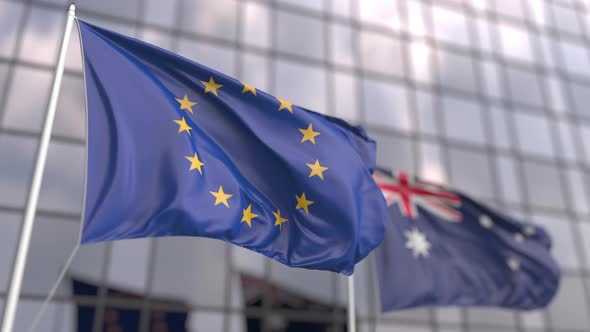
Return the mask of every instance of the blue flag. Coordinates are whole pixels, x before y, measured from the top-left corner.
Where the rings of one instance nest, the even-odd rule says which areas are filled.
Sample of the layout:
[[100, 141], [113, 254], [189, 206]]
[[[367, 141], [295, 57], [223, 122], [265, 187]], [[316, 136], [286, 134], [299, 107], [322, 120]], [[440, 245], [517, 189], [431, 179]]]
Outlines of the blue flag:
[[386, 211], [385, 201], [370, 172], [375, 162], [375, 143], [358, 127], [353, 127], [342, 121], [305, 110], [284, 99], [274, 97], [250, 85], [164, 50], [129, 37], [80, 21], [84, 60], [88, 115], [87, 186], [82, 243], [144, 237], [171, 236], [201, 236], [219, 239], [253, 250], [290, 266], [334, 271], [350, 274], [354, 266], [382, 241]]
[[550, 254], [551, 240], [542, 228], [520, 222], [496, 212], [458, 192], [412, 178], [403, 172], [394, 177], [390, 172], [378, 170], [374, 174], [388, 203], [389, 221], [383, 243], [375, 251], [377, 270], [379, 278], [382, 311], [430, 305], [453, 305], [494, 306], [519, 309], [530, 309], [542, 307], [548, 304], [555, 294], [559, 285], [560, 271]]

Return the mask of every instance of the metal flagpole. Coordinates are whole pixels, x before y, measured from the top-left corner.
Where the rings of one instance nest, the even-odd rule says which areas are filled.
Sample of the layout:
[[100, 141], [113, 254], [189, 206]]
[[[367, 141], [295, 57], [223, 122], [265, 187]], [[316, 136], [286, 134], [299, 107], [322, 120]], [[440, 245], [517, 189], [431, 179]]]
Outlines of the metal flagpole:
[[26, 209], [22, 226], [19, 243], [13, 267], [9, 291], [4, 311], [4, 315], [2, 325], [2, 332], [12, 332], [26, 261], [30, 243], [36, 210], [46, 162], [48, 149], [51, 136], [58, 98], [62, 82], [65, 60], [70, 38], [71, 30], [75, 17], [75, 4], [69, 5], [67, 20], [54, 77], [52, 88], [36, 160], [33, 177], [29, 191]]
[[356, 312], [355, 295], [354, 274], [348, 277], [348, 332], [356, 332]]

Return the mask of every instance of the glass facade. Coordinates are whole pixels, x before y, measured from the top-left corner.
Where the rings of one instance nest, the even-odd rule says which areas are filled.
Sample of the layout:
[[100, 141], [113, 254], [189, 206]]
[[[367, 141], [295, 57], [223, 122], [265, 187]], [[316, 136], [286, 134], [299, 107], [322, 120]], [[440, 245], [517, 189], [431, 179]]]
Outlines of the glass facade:
[[[218, 0], [129, 0], [77, 1], [78, 16], [93, 23], [156, 44], [311, 109], [364, 125], [378, 142], [378, 161], [382, 166], [413, 172], [423, 178], [456, 187], [490, 205], [545, 226], [554, 238], [554, 254], [564, 270], [563, 284], [553, 303], [545, 310], [524, 313], [490, 308], [427, 308], [380, 314], [372, 256], [356, 268], [359, 331], [449, 332], [462, 331], [590, 331], [590, 0]], [[108, 331], [112, 308], [125, 308], [139, 312], [139, 332], [152, 331], [150, 321], [153, 310], [188, 312], [187, 325], [191, 331], [284, 331], [315, 322], [319, 331], [343, 331], [346, 318], [346, 278], [332, 273], [290, 269], [264, 257], [218, 241], [200, 238], [163, 238], [116, 242], [82, 247], [41, 324], [41, 331], [76, 331], [76, 307], [82, 306], [93, 309], [93, 331]], [[60, 0], [0, 0], [0, 308], [6, 295], [7, 287], [60, 40], [65, 24], [67, 2]], [[32, 242], [15, 331], [25, 331], [78, 239], [84, 180], [84, 96], [78, 36], [73, 34]], [[71, 280], [80, 280], [98, 287], [96, 296], [74, 294]], [[138, 295], [123, 297], [111, 296], [110, 288]]]

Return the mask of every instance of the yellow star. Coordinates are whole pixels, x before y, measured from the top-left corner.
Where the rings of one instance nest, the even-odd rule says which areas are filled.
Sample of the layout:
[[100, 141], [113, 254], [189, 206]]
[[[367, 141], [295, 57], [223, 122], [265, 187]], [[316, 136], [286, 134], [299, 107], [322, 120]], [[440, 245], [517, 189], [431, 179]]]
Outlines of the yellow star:
[[190, 130], [192, 129], [186, 122], [184, 117], [183, 116], [182, 120], [175, 120], [173, 121], [179, 125], [178, 133], [183, 133], [181, 132], [186, 131], [189, 135], [190, 137]]
[[186, 94], [185, 95], [183, 99], [177, 98], [175, 98], [177, 102], [181, 103], [180, 104], [180, 108], [181, 110], [185, 109], [189, 111], [192, 115], [193, 111], [192, 106], [197, 105], [197, 103], [189, 100]]
[[252, 94], [256, 96], [257, 95], [256, 90], [256, 88], [251, 85], [244, 82], [240, 82], [244, 85], [243, 91], [242, 89], [242, 94], [247, 92], [251, 92]]
[[292, 105], [293, 104], [285, 100], [280, 98], [276, 98], [280, 103], [278, 111], [280, 111], [284, 109], [286, 109], [290, 112], [293, 113]]
[[278, 212], [273, 212], [273, 216], [274, 215], [276, 219], [275, 220], [275, 224], [273, 225], [277, 226], [278, 225], [281, 231], [282, 229], [282, 224], [288, 221], [287, 219], [281, 217], [280, 213], [280, 209], [276, 211]]
[[191, 162], [191, 165], [189, 171], [191, 171], [195, 169], [198, 169], [199, 172], [202, 176], [202, 169], [201, 169], [204, 164], [204, 163], [200, 161], [198, 156], [196, 152], [195, 152], [193, 157], [189, 156], [185, 156], [185, 158]]
[[223, 86], [223, 85], [215, 83], [213, 77], [211, 76], [209, 81], [200, 81], [205, 87], [205, 93], [211, 92], [217, 96], [218, 96], [218, 94], [217, 90]]
[[220, 185], [219, 189], [217, 192], [211, 191], [210, 193], [216, 198], [215, 205], [216, 206], [221, 203], [225, 205], [225, 206], [229, 208], [229, 206], [228, 199], [232, 197], [234, 195], [224, 193], [222, 186]]
[[251, 204], [245, 209], [243, 209], [243, 216], [241, 220], [241, 222], [245, 222], [247, 223], [250, 228], [251, 226], [251, 220], [259, 216], [251, 212]]
[[311, 164], [307, 163], [306, 164], [311, 170], [309, 177], [311, 177], [315, 175], [319, 176], [322, 180], [324, 180], [323, 176], [323, 172], [327, 170], [328, 168], [320, 165], [318, 160], [316, 160], [315, 164]]
[[305, 210], [306, 213], [309, 213], [308, 206], [314, 204], [315, 202], [308, 200], [307, 199], [305, 193], [302, 193], [300, 197], [296, 195], [297, 203], [297, 204], [296, 208]]
[[310, 123], [307, 129], [298, 129], [303, 135], [301, 142], [302, 143], [306, 141], [309, 141], [315, 144], [315, 137], [321, 134], [318, 132], [313, 131], [313, 128], [311, 123]]

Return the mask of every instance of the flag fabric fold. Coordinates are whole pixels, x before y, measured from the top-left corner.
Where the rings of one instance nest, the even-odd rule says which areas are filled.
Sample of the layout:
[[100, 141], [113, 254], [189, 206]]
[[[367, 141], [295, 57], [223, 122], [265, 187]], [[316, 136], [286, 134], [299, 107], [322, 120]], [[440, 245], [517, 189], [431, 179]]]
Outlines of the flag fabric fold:
[[303, 109], [282, 98], [276, 98], [252, 86], [167, 51], [79, 20], [83, 50], [88, 112], [87, 155], [87, 185], [82, 242], [87, 243], [144, 237], [173, 236], [201, 236], [219, 239], [256, 251], [290, 266], [333, 271], [350, 274], [355, 264], [366, 256], [382, 241], [386, 208], [382, 194], [370, 174], [375, 162], [375, 144], [361, 128], [351, 126], [342, 121]]
[[493, 306], [517, 309], [533, 309], [546, 306], [554, 296], [559, 286], [560, 271], [550, 252], [551, 242], [547, 233], [540, 227], [518, 221], [493, 210], [461, 193], [413, 178], [403, 172], [395, 175], [388, 171], [380, 169], [373, 173], [388, 203], [389, 218], [383, 242], [375, 251], [377, 273], [379, 278], [381, 306], [383, 311], [423, 306], [442, 306], [447, 305], [468, 306]]

